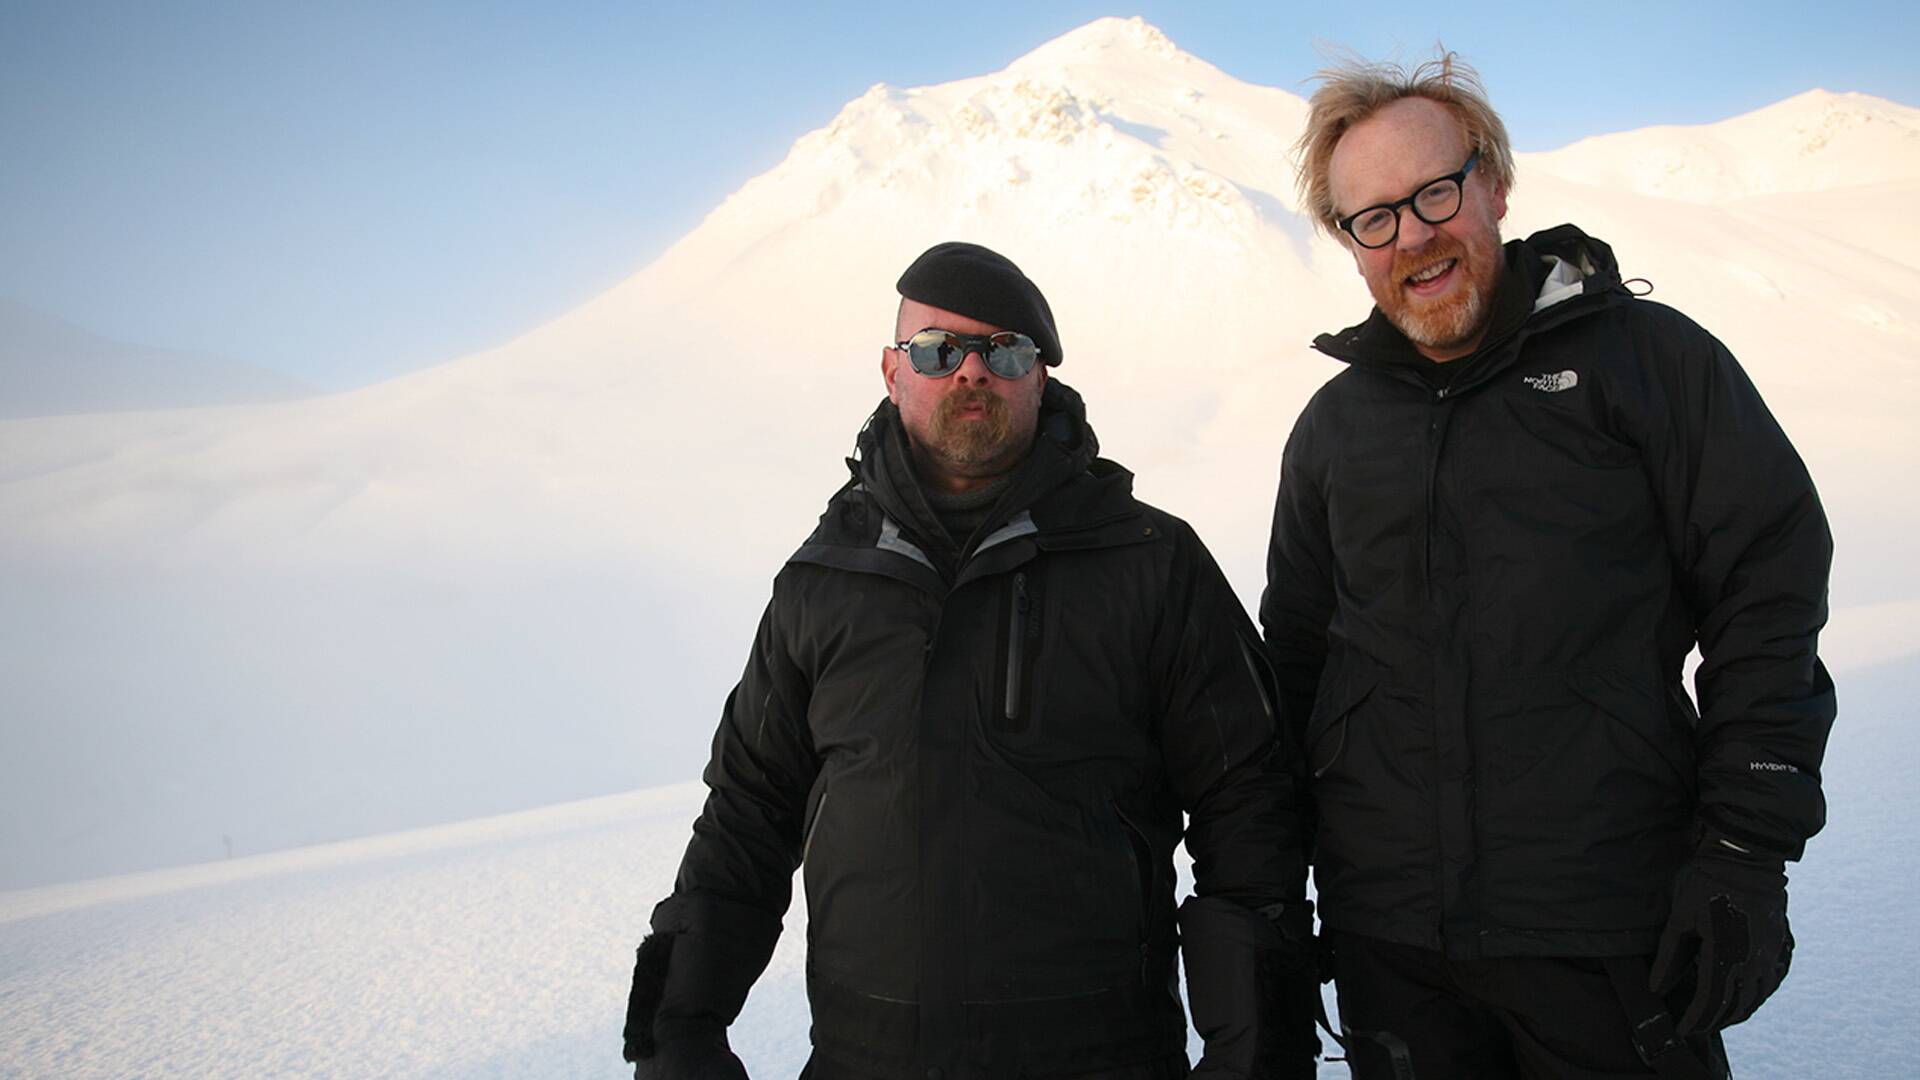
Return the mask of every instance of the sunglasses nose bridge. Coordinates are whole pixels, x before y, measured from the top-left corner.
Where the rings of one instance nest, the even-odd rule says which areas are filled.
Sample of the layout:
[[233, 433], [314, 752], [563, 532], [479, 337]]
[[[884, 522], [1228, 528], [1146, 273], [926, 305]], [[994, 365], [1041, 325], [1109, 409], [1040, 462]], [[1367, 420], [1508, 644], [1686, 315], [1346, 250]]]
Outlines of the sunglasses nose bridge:
[[967, 351], [962, 355], [956, 374], [963, 380], [970, 378], [975, 381], [983, 381], [990, 370], [988, 363], [988, 353], [992, 347], [990, 343], [985, 341], [972, 341], [963, 346]]

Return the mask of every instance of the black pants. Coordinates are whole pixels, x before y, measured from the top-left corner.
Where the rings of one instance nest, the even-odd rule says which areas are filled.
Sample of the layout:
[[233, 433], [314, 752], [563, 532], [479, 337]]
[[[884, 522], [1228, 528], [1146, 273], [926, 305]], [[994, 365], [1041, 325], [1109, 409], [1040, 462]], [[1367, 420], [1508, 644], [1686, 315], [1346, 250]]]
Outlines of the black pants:
[[[1627, 1011], [1601, 959], [1509, 957], [1464, 961], [1449, 960], [1442, 953], [1332, 931], [1337, 999], [1351, 1073], [1358, 1080], [1605, 1080], [1661, 1076], [1635, 1049]], [[1730, 1077], [1721, 1038], [1715, 1034], [1685, 1039], [1686, 1050], [1708, 1076]]]

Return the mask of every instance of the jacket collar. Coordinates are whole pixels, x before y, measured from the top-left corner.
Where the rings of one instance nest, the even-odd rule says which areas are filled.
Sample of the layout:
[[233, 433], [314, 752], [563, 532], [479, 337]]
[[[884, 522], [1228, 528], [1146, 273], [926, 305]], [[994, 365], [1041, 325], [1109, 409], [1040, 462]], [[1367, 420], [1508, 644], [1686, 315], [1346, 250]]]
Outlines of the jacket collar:
[[[1447, 393], [1463, 391], [1504, 368], [1513, 359], [1518, 339], [1603, 307], [1612, 297], [1625, 295], [1611, 247], [1567, 223], [1504, 245], [1505, 268], [1494, 296], [1494, 316], [1484, 341], [1472, 355], [1448, 362], [1456, 373]], [[1384, 368], [1419, 381], [1416, 368], [1431, 364], [1376, 306], [1366, 321], [1336, 333], [1319, 335], [1313, 345], [1323, 353], [1358, 367]]]
[[882, 401], [859, 432], [855, 456], [846, 460], [853, 477], [833, 499], [796, 558], [858, 569], [884, 569], [857, 552], [884, 553], [905, 573], [924, 573], [932, 580], [957, 580], [1007, 560], [1021, 561], [1040, 548], [1098, 546], [1149, 536], [1136, 527], [1141, 505], [1133, 500], [1133, 474], [1098, 454], [1100, 444], [1088, 424], [1086, 402], [1064, 381], [1047, 379], [1034, 444], [968, 549], [954, 543], [934, 516], [909, 457], [898, 408]]

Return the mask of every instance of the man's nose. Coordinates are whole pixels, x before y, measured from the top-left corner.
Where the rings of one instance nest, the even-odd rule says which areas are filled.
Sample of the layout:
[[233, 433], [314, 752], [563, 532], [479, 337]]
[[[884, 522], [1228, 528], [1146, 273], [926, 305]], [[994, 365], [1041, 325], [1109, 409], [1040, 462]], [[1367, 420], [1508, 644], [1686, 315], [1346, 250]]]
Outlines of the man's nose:
[[959, 383], [966, 384], [984, 385], [990, 373], [985, 361], [985, 356], [980, 350], [969, 351], [964, 357], [954, 376]]
[[1403, 250], [1416, 250], [1429, 242], [1437, 231], [1436, 227], [1429, 224], [1412, 211], [1411, 205], [1397, 211], [1399, 218], [1396, 246]]

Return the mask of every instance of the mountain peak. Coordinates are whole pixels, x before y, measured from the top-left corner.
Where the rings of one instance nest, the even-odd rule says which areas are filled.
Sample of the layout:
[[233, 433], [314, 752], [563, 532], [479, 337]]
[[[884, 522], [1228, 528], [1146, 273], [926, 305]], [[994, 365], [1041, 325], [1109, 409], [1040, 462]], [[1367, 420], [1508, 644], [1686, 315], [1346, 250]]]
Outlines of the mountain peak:
[[1017, 68], [1043, 66], [1049, 67], [1092, 60], [1106, 61], [1121, 56], [1142, 56], [1176, 60], [1187, 60], [1187, 55], [1161, 31], [1138, 16], [1124, 18], [1108, 16], [1098, 19], [1047, 42], [1016, 60], [1010, 67]]
[[1836, 92], [1817, 87], [1802, 92], [1755, 111], [1759, 113], [1804, 111], [1809, 112], [1836, 112], [1912, 114], [1916, 111], [1912, 107], [1859, 91]]
[[1920, 130], [1920, 110], [1885, 99], [1859, 92], [1836, 92], [1815, 88], [1722, 122], [1718, 126], [1731, 129], [1771, 127], [1784, 131], [1802, 131], [1812, 128], [1836, 129], [1874, 123], [1888, 123], [1891, 129]]

